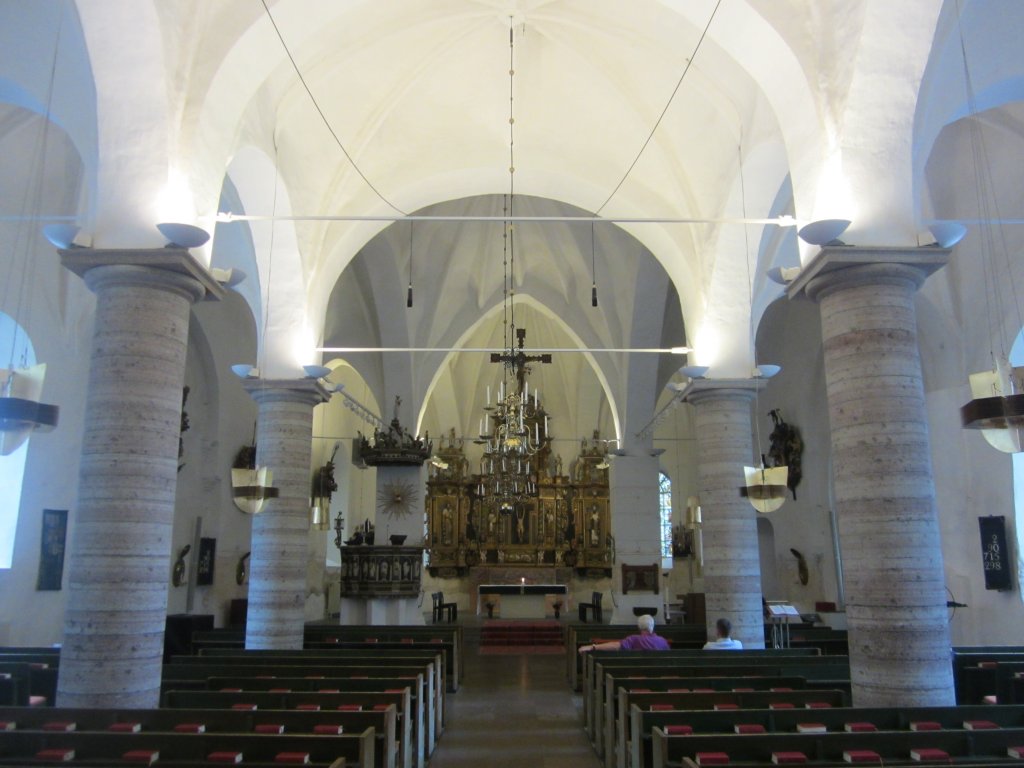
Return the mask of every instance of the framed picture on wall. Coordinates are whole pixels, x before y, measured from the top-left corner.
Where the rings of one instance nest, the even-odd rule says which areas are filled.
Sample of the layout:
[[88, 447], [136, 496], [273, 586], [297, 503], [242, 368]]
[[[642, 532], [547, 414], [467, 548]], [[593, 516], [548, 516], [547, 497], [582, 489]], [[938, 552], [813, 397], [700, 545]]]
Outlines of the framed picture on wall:
[[197, 566], [197, 573], [196, 584], [199, 586], [208, 586], [213, 584], [216, 538], [211, 538], [201, 537], [200, 542]]
[[61, 591], [62, 582], [68, 511], [44, 509], [42, 517], [41, 545], [40, 558], [37, 581], [37, 590], [44, 591]]

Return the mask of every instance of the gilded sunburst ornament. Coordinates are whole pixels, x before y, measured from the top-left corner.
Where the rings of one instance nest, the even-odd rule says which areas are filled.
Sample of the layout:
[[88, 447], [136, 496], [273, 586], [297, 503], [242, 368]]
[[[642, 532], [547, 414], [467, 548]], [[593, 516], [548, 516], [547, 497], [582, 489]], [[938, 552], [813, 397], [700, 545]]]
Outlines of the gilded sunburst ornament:
[[396, 481], [385, 484], [377, 493], [377, 509], [390, 517], [401, 517], [411, 513], [418, 495], [414, 483]]

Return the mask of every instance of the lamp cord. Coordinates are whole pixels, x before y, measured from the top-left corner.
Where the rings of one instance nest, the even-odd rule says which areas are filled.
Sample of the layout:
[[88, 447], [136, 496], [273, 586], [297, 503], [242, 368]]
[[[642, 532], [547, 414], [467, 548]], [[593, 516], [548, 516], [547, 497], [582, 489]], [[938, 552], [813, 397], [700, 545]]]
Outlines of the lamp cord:
[[[988, 179], [989, 195], [986, 194], [984, 172], [990, 168], [988, 155], [981, 129], [976, 120], [971, 120], [969, 124], [971, 153], [978, 201], [978, 215], [982, 222], [989, 221], [991, 226], [982, 226], [982, 249], [987, 249], [990, 259], [996, 259], [995, 237], [993, 231], [1001, 219], [998, 200], [993, 190], [990, 174]], [[1009, 360], [998, 318], [1004, 317], [1002, 298], [998, 289], [999, 285], [994, 269], [990, 269], [989, 259], [982, 258], [986, 289], [993, 298], [993, 302], [986, 302], [986, 312], [990, 337], [993, 345], [998, 338], [1000, 359]], [[956, 0], [957, 26], [964, 70], [965, 94], [968, 105], [968, 117], [977, 118], [977, 104], [967, 54], [965, 37], [962, 22], [960, 0]], [[1000, 226], [999, 231], [1001, 249], [1005, 262], [1006, 275], [1009, 282], [1016, 318], [1016, 328], [1022, 327], [1022, 314], [1009, 253]], [[990, 355], [996, 368], [995, 349], [990, 344]]]
[[708, 19], [706, 24], [691, 55], [687, 58], [685, 66], [669, 98], [645, 140], [627, 170], [603, 203], [595, 210], [595, 215], [599, 215], [617, 193], [637, 164], [640, 158], [653, 138], [680, 88], [707, 34], [711, 24], [718, 11], [722, 0], [718, 0]]
[[[753, 314], [753, 283], [750, 262], [750, 256], [748, 226], [746, 222], [747, 212], [745, 198], [745, 179], [743, 169], [742, 141], [738, 146], [738, 160], [742, 215], [744, 222], [743, 226], [744, 242], [744, 255], [747, 277], [748, 297], [750, 310], [749, 325], [749, 345], [756, 367], [756, 337]], [[755, 465], [760, 458], [763, 473], [764, 467], [759, 418], [759, 389], [755, 386], [754, 407], [754, 430], [757, 449]]]
[[[65, 14], [62, 8], [58, 21], [47, 87], [45, 112], [41, 131], [33, 146], [30, 167], [39, 167], [35, 183], [26, 185], [21, 207], [22, 219], [38, 222], [42, 204], [47, 149], [49, 136], [56, 69]], [[16, 257], [22, 246], [25, 259], [17, 284], [17, 290], [13, 316], [14, 326], [11, 336], [11, 346], [8, 358], [8, 369], [14, 370], [19, 338], [22, 345], [20, 366], [27, 367], [29, 339], [25, 330], [30, 324], [33, 301], [30, 288], [36, 282], [30, 277], [34, 275], [36, 259], [29, 256], [32, 240], [28, 233], [30, 226], [17, 228], [12, 250]], [[16, 281], [8, 279], [5, 283], [3, 306], [9, 306], [9, 292]], [[12, 275], [17, 268], [17, 258], [12, 260]], [[27, 215], [29, 210], [33, 211], [32, 216]]]
[[394, 204], [382, 194], [361, 170], [344, 145], [324, 113], [306, 81], [293, 56], [265, 0], [261, 0], [268, 19], [274, 30], [295, 72], [298, 79], [309, 97], [313, 106], [319, 115], [324, 125], [347, 160], [355, 171], [380, 200], [393, 210], [404, 216], [408, 214]]

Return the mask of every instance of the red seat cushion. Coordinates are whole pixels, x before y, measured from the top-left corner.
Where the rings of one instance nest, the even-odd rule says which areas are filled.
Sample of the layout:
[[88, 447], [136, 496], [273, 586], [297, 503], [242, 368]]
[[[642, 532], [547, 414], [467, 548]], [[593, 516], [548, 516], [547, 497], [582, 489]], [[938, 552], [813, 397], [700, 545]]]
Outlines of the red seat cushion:
[[729, 763], [729, 757], [727, 753], [723, 752], [698, 752], [696, 755], [696, 762], [699, 766], [718, 765], [725, 765]]
[[772, 762], [779, 765], [788, 764], [801, 764], [807, 762], [807, 758], [804, 753], [797, 751], [780, 751], [772, 753]]
[[736, 734], [762, 734], [766, 732], [766, 730], [764, 726], [760, 724], [734, 724], [734, 730]]
[[859, 749], [861, 750], [847, 750], [843, 752], [843, 758], [846, 762], [853, 763], [860, 763], [881, 764], [881, 757], [878, 753], [871, 750]]
[[878, 730], [874, 724], [869, 722], [849, 722], [844, 725], [844, 729], [848, 732], [873, 732]]
[[963, 722], [963, 728], [970, 730], [988, 730], [1001, 728], [1000, 726], [994, 722], [986, 720], [968, 720]]
[[680, 725], [669, 725], [665, 727], [665, 733], [669, 735], [690, 735], [694, 732], [692, 726], [679, 724]]
[[913, 731], [933, 731], [942, 730], [942, 727], [940, 723], [932, 721], [915, 721], [910, 723], [910, 729]]
[[923, 747], [910, 749], [910, 756], [913, 760], [922, 761], [945, 761], [950, 759], [948, 753], [943, 750], [936, 748], [930, 748]]

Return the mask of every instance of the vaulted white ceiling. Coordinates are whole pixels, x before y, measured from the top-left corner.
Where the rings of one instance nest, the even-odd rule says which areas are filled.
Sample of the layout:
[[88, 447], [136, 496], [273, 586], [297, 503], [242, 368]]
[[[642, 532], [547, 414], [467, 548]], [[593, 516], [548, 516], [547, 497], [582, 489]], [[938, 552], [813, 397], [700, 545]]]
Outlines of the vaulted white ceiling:
[[[430, 319], [417, 311], [396, 324], [409, 265], [402, 214], [434, 210], [495, 211], [495, 202], [509, 190], [509, 32], [514, 40], [515, 189], [526, 209], [601, 216], [597, 234], [648, 258], [671, 289], [629, 318], [624, 309], [646, 282], [629, 280], [630, 265], [598, 251], [601, 304], [595, 315], [587, 307], [591, 270], [587, 225], [544, 227], [522, 241], [520, 290], [578, 344], [628, 346], [671, 326], [697, 347], [693, 361], [711, 364], [727, 375], [745, 375], [752, 360], [752, 326], [778, 290], [762, 277], [771, 264], [797, 265], [811, 254], [790, 228], [734, 221], [791, 214], [800, 222], [836, 215], [853, 219], [848, 240], [862, 244], [916, 244], [930, 208], [923, 182], [924, 160], [943, 125], [959, 116], [963, 100], [953, 95], [958, 51], [955, 7], [944, 0], [832, 0], [323, 0], [39, 0], [0, 0], [0, 98], [36, 112], [46, 107], [82, 157], [81, 242], [118, 247], [160, 245], [153, 223], [172, 216], [213, 228], [218, 212], [255, 216], [258, 220], [219, 223], [211, 257], [245, 265], [254, 282], [246, 288], [271, 367], [288, 373], [324, 336], [371, 339], [397, 335], [455, 344], [472, 336], [482, 314], [493, 311], [500, 274], [493, 259], [473, 258], [493, 247], [494, 229], [468, 222], [424, 225], [415, 265], [417, 302], [437, 302]], [[338, 282], [365, 299], [361, 319], [328, 312]], [[977, 91], [988, 96], [1004, 77], [997, 52], [983, 52]], [[966, 2], [966, 34], [998, 39], [985, 14]], [[1020, 18], [1012, 0], [994, 0], [1001, 19]], [[421, 399], [436, 378], [420, 374]], [[618, 363], [596, 364], [609, 381]], [[259, 217], [278, 216], [274, 233]], [[682, 316], [665, 322], [666, 305]]]

